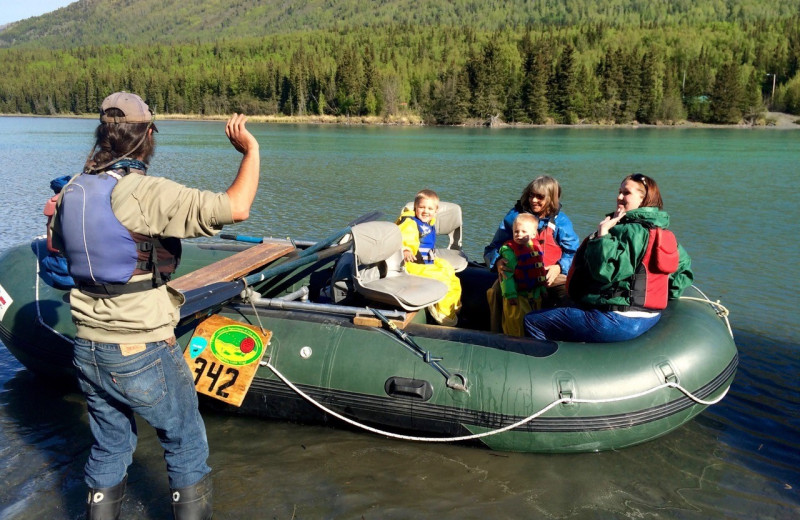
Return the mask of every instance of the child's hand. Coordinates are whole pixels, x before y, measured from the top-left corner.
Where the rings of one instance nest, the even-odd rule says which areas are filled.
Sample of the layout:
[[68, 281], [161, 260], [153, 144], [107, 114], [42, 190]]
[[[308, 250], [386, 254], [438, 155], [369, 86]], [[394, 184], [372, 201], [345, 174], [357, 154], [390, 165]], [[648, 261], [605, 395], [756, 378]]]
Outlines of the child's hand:
[[513, 306], [517, 306], [518, 304], [518, 298], [514, 297], [515, 298], [508, 298], [507, 300], [509, 305]]
[[413, 263], [415, 260], [415, 255], [409, 250], [404, 248], [403, 253], [403, 254], [405, 262], [409, 263]]

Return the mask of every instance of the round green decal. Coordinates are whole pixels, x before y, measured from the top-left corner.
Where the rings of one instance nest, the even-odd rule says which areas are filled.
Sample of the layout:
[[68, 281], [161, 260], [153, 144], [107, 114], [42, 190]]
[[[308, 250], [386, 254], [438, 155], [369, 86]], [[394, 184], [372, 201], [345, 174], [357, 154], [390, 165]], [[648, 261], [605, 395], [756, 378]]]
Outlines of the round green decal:
[[261, 358], [264, 346], [261, 338], [253, 331], [245, 327], [236, 325], [227, 325], [214, 332], [211, 338], [210, 345], [211, 350], [219, 360], [227, 364], [238, 366], [247, 365]]

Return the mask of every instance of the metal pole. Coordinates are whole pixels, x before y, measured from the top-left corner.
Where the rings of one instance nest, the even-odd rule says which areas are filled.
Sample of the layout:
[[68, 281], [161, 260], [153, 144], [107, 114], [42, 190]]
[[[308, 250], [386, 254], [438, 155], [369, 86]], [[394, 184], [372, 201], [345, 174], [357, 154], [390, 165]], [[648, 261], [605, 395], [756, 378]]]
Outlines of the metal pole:
[[771, 96], [770, 104], [772, 105], [774, 102], [774, 96], [776, 81], [776, 74], [772, 74], [773, 78], [773, 82]]
[[774, 103], [774, 95], [776, 83], [776, 74], [772, 73], [766, 73], [765, 75], [773, 77], [773, 81], [771, 94], [770, 99], [770, 109]]

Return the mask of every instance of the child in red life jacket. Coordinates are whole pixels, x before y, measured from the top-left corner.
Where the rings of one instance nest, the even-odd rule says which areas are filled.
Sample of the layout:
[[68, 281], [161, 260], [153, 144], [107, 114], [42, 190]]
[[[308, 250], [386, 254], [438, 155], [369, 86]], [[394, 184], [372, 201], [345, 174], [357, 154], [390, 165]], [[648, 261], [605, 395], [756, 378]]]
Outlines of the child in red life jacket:
[[461, 306], [461, 284], [451, 264], [444, 259], [436, 257], [434, 253], [436, 239], [435, 218], [439, 203], [439, 196], [432, 190], [427, 189], [419, 191], [415, 197], [413, 210], [404, 210], [396, 222], [401, 230], [406, 271], [411, 274], [440, 280], [448, 285], [448, 292], [442, 300], [426, 308], [432, 319], [441, 325], [452, 326], [457, 325], [457, 314]]
[[529, 213], [522, 213], [517, 216], [513, 223], [513, 238], [500, 247], [499, 256], [506, 260], [507, 270], [513, 272], [513, 276], [507, 276], [500, 284], [503, 300], [503, 310], [502, 329], [505, 334], [522, 337], [524, 333], [523, 320], [525, 315], [532, 310], [537, 310], [541, 308], [543, 296], [547, 293], [546, 273], [541, 245], [536, 238], [539, 218]]

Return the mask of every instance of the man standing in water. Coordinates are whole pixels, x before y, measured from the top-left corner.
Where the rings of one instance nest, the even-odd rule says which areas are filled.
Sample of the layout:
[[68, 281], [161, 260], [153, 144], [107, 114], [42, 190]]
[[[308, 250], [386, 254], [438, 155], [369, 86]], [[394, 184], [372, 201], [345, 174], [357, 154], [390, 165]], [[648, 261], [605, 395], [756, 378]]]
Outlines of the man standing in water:
[[79, 384], [87, 399], [90, 427], [95, 439], [84, 471], [88, 487], [87, 517], [91, 520], [118, 519], [130, 464], [137, 441], [134, 411], [154, 427], [164, 450], [172, 497], [173, 514], [177, 520], [206, 520], [212, 516], [212, 486], [207, 463], [209, 448], [191, 373], [174, 334], [184, 296], [165, 285], [181, 258], [180, 238], [216, 235], [223, 226], [247, 219], [258, 188], [260, 163], [258, 142], [245, 127], [246, 116], [234, 114], [227, 122], [225, 132], [234, 148], [243, 155], [236, 177], [224, 194], [185, 187], [171, 180], [145, 175], [155, 148], [153, 115], [146, 103], [136, 94], [117, 92], [103, 100], [95, 145], [82, 172], [64, 188], [51, 224], [55, 246], [65, 254], [77, 286], [70, 293], [71, 312], [77, 331], [74, 343], [74, 364], [78, 369]]

